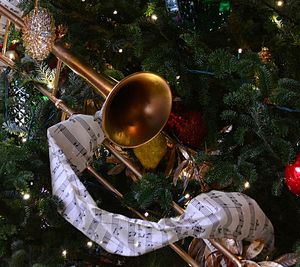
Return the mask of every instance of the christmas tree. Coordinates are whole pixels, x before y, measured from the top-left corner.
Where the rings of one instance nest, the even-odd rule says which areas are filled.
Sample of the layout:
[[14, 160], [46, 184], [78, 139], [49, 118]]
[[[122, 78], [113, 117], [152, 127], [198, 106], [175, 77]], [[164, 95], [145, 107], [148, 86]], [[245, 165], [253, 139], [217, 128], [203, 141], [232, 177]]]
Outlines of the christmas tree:
[[[274, 226], [275, 248], [268, 258], [272, 260], [291, 252], [279, 261], [284, 267], [296, 264], [300, 251], [298, 226], [300, 222], [299, 132], [300, 128], [300, 75], [298, 66], [300, 38], [300, 2], [296, 0], [273, 1], [267, 0], [164, 0], [102, 1], [98, 0], [64, 1], [45, 0], [41, 1], [24, 0], [14, 4], [23, 12], [23, 19], [6, 24], [7, 35], [3, 35], [1, 60], [5, 62], [2, 68], [0, 85], [1, 115], [0, 150], [0, 184], [0, 266], [165, 266], [188, 266], [169, 246], [137, 257], [126, 257], [105, 251], [100, 244], [93, 242], [64, 219], [57, 211], [64, 209], [62, 200], [52, 194], [47, 133], [48, 128], [68, 118], [73, 112], [92, 115], [102, 107], [104, 99], [94, 85], [73, 72], [58, 50], [69, 51], [96, 75], [105, 74], [110, 84], [141, 71], [156, 73], [166, 81], [172, 93], [172, 110], [162, 131], [148, 143], [134, 148], [122, 148], [107, 141], [94, 151], [93, 161], [89, 161], [90, 169], [81, 175], [80, 179], [99, 207], [110, 212], [136, 218], [135, 209], [145, 219], [153, 221], [178, 215], [171, 209], [175, 205], [184, 209], [193, 197], [212, 190], [242, 192], [255, 199]], [[94, 170], [101, 174], [117, 191], [117, 198], [95, 179]], [[193, 242], [198, 242], [189, 237], [177, 242], [186, 252]], [[198, 260], [200, 267], [205, 253], [200, 249], [189, 254]], [[206, 259], [207, 266], [220, 266], [220, 261]], [[0, 11], [8, 8], [11, 1], [2, 1]], [[129, 120], [128, 110], [122, 110], [123, 120]], [[33, 27], [28, 27], [31, 18], [38, 15]], [[128, 103], [137, 91], [124, 100]], [[134, 165], [133, 170], [126, 162]], [[47, 44], [40, 47], [40, 41]], [[126, 161], [120, 160], [120, 153]], [[225, 258], [226, 265], [231, 266]]]

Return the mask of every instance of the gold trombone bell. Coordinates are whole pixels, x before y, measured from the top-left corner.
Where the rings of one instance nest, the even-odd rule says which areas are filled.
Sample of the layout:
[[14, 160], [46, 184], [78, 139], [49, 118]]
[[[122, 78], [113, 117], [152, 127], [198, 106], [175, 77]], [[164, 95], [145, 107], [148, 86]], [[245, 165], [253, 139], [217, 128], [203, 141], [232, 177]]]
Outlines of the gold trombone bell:
[[104, 77], [88, 66], [83, 63], [76, 57], [61, 45], [55, 44], [52, 51], [54, 55], [72, 69], [76, 73], [86, 79], [100, 94], [106, 98], [102, 113], [102, 123], [103, 129], [108, 139], [119, 146], [130, 148], [139, 146], [149, 141], [159, 133], [167, 122], [171, 110], [172, 100], [171, 90], [167, 82], [162, 78], [154, 73], [146, 72], [140, 72], [129, 75], [120, 81], [116, 83]]
[[167, 121], [171, 110], [171, 105], [172, 99], [170, 90], [167, 82], [158, 75], [148, 72], [140, 72], [128, 76], [120, 81], [111, 91], [107, 97], [103, 110], [103, 129], [107, 137], [114, 143], [123, 147], [136, 147], [149, 141], [153, 138], [160, 132]]

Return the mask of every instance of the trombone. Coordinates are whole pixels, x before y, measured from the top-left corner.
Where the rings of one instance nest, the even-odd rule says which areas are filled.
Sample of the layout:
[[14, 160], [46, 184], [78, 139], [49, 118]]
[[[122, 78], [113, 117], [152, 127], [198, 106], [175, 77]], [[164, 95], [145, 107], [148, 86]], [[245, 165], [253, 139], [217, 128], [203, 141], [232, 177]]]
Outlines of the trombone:
[[[106, 137], [111, 141], [109, 142], [106, 138], [102, 144], [117, 158], [123, 163], [141, 180], [142, 175], [132, 163], [121, 155], [114, 147], [111, 143], [126, 148], [133, 148], [148, 142], [160, 132], [166, 123], [171, 110], [172, 98], [171, 91], [167, 82], [162, 78], [154, 73], [146, 72], [141, 72], [135, 73], [126, 77], [119, 82], [112, 81], [101, 75], [88, 66], [83, 63], [75, 56], [60, 44], [56, 43], [51, 51], [58, 59], [56, 75], [54, 81], [54, 87], [51, 93], [39, 84], [35, 84], [35, 87], [52, 101], [58, 109], [69, 115], [76, 113], [64, 104], [61, 100], [56, 97], [61, 66], [63, 63], [91, 84], [95, 89], [99, 93], [106, 99], [103, 109], [102, 127]], [[0, 6], [0, 14], [4, 15], [7, 19], [7, 24], [3, 47], [6, 47], [9, 28], [11, 22], [15, 24], [18, 28], [22, 28], [24, 24], [23, 20], [1, 5]], [[104, 187], [112, 192], [117, 198], [122, 199], [124, 196], [89, 165], [86, 170], [95, 177]], [[175, 244], [168, 245], [190, 266], [199, 267], [199, 264], [179, 246]], [[215, 240], [209, 239], [211, 243], [234, 263], [237, 267], [242, 267], [241, 261]], [[1, 51], [0, 58], [5, 64], [12, 67], [15, 63], [5, 55], [5, 51]], [[183, 209], [173, 201], [172, 208], [179, 214], [183, 214]], [[144, 215], [130, 207], [127, 207], [134, 213], [142, 219], [146, 219]]]

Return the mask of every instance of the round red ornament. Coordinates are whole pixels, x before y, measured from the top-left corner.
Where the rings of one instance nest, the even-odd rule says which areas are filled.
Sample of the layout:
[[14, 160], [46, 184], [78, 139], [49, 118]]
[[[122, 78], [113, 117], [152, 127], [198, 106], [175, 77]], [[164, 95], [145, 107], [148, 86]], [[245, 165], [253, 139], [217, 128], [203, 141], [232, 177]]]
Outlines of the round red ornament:
[[197, 111], [184, 111], [186, 112], [181, 112], [177, 115], [173, 113], [170, 114], [169, 120], [167, 126], [172, 129], [175, 134], [180, 141], [184, 144], [192, 147], [199, 148], [203, 141], [205, 134], [206, 130], [201, 112]]
[[298, 155], [297, 156], [296, 161], [292, 164], [287, 165], [285, 169], [285, 182], [290, 191], [294, 194], [298, 196], [300, 196], [300, 154]]

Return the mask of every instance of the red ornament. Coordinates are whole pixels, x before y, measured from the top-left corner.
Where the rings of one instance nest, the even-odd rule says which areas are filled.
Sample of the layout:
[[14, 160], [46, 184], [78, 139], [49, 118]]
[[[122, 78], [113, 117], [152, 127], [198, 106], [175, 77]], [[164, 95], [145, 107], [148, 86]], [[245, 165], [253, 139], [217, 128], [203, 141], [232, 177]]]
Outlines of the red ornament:
[[271, 53], [270, 53], [268, 48], [267, 47], [263, 47], [259, 53], [258, 52], [259, 57], [263, 63], [267, 63], [271, 62], [272, 58]]
[[291, 192], [297, 196], [300, 196], [300, 154], [299, 154], [296, 159], [296, 161], [292, 164], [287, 165], [285, 169], [285, 182]]
[[173, 113], [170, 114], [169, 120], [167, 126], [172, 129], [175, 134], [180, 141], [184, 144], [192, 147], [199, 148], [202, 144], [205, 133], [204, 121], [201, 113], [197, 111], [188, 111], [186, 112], [182, 112], [180, 116]]

